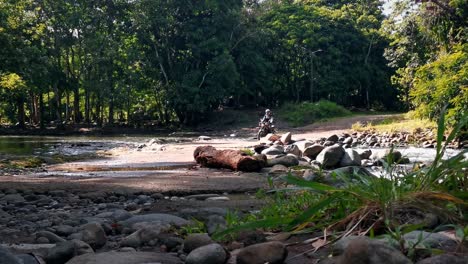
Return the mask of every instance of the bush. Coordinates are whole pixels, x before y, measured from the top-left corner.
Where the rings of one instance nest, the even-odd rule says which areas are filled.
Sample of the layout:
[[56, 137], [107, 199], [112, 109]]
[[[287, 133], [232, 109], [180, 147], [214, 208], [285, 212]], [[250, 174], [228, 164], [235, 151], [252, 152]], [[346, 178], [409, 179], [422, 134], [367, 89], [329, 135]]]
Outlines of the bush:
[[280, 109], [279, 114], [281, 118], [287, 121], [294, 126], [298, 126], [312, 123], [328, 118], [338, 117], [350, 115], [351, 113], [350, 111], [341, 106], [336, 104], [336, 103], [325, 100], [322, 100], [315, 103], [308, 102], [298, 103], [300, 104], [292, 103], [287, 103]]

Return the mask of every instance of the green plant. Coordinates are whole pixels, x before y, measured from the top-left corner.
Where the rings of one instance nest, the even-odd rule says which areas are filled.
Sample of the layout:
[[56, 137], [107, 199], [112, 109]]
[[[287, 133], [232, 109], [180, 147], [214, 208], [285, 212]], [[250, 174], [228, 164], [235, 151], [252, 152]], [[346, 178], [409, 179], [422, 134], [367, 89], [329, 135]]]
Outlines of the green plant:
[[180, 232], [185, 235], [187, 235], [197, 233], [207, 233], [205, 225], [203, 221], [200, 221], [194, 218], [191, 219], [192, 223], [192, 224], [181, 227]]
[[251, 149], [245, 148], [246, 149], [241, 149], [241, 152], [246, 155], [251, 156], [253, 156], [255, 153], [255, 151]]

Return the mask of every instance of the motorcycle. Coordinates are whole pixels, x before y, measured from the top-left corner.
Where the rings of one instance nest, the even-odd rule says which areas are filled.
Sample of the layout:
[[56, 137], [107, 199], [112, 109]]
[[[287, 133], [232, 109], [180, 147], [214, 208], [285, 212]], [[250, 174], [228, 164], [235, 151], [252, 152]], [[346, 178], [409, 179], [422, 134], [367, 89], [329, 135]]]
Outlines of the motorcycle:
[[269, 122], [268, 121], [264, 122], [260, 121], [259, 124], [259, 130], [257, 134], [257, 139], [259, 139], [266, 136], [267, 134], [272, 133], [274, 134], [275, 132], [275, 126]]

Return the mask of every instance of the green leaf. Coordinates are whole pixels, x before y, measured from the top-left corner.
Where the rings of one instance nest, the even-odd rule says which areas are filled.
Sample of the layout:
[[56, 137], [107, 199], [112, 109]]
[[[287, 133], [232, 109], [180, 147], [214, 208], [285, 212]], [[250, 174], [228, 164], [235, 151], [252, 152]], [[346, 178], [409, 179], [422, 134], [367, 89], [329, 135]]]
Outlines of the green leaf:
[[314, 190], [323, 192], [330, 191], [338, 191], [340, 190], [336, 188], [328, 185], [315, 182], [311, 181], [307, 181], [293, 176], [290, 173], [286, 176], [285, 176], [281, 178], [287, 182], [287, 183], [296, 185], [300, 187], [306, 187]]

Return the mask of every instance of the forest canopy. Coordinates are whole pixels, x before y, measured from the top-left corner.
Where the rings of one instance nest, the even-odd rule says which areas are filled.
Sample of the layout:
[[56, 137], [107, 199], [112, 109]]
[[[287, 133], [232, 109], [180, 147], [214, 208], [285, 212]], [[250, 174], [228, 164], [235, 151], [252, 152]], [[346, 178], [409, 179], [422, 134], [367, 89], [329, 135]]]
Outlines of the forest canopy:
[[151, 0], [0, 0], [0, 123], [15, 123], [21, 128], [28, 124], [43, 127], [50, 123], [59, 124], [67, 123], [104, 125], [133, 124], [149, 121], [162, 125], [176, 124], [195, 125], [223, 105], [255, 107], [275, 107], [286, 103], [317, 102], [324, 99], [349, 107], [383, 110], [415, 110], [420, 117], [436, 118], [441, 109], [448, 104], [451, 118], [455, 119], [466, 110], [468, 99], [468, 28], [468, 2], [464, 0], [397, 0], [392, 13], [385, 17], [380, 0], [305, 0], [301, 1], [257, 0], [194, 1], [182, 0], [165, 1]]

